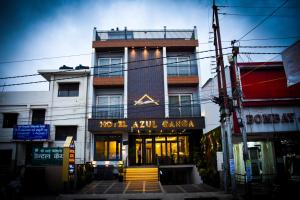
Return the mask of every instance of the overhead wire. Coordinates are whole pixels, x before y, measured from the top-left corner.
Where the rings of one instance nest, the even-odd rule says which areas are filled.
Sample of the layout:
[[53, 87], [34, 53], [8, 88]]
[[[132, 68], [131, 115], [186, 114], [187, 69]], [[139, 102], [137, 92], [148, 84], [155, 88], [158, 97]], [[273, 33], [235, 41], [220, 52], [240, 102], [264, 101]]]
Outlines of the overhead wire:
[[253, 27], [247, 32], [236, 41], [238, 41], [242, 40], [244, 38], [257, 28], [267, 20], [271, 17], [281, 8], [289, 1], [287, 0], [285, 1], [279, 6], [274, 10], [267, 16], [257, 24]]

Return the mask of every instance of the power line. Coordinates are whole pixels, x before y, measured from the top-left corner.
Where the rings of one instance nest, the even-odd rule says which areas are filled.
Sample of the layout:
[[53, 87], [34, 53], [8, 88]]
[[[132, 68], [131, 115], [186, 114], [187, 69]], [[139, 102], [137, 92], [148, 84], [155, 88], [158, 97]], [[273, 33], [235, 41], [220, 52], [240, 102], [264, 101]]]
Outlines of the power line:
[[253, 31], [259, 26], [262, 24], [268, 19], [272, 16], [282, 7], [289, 1], [287, 0], [285, 1], [278, 7], [273, 11], [266, 17], [256, 25], [252, 28], [245, 34], [240, 38], [236, 41], [240, 41], [241, 40]]
[[[269, 16], [269, 15], [253, 14], [248, 14], [232, 13], [218, 13], [225, 16], [238, 16], [253, 17], [258, 17], [265, 16]], [[296, 17], [300, 16], [300, 15], [295, 14], [293, 15], [273, 15], [273, 17], [280, 17], [287, 18]]]
[[[140, 62], [144, 62], [152, 60], [156, 60], [160, 59], [173, 57], [180, 56], [186, 56], [186, 54], [180, 54], [176, 55], [163, 57], [154, 58], [138, 60], [130, 61], [126, 62], [122, 62], [113, 64], [102, 65], [101, 67], [105, 68], [106, 67], [117, 66], [132, 63]], [[35, 74], [31, 74], [15, 76], [4, 77], [0, 77], [0, 80], [6, 79], [19, 78], [34, 76], [37, 76], [41, 74], [35, 73]], [[203, 51], [196, 52], [192, 52], [188, 55], [200, 54], [201, 53], [206, 53], [214, 50], [205, 50]], [[73, 69], [68, 69], [64, 70], [61, 70], [56, 73], [60, 73], [66, 71], [73, 71]], [[97, 67], [90, 67], [90, 69], [97, 68], [99, 68], [99, 66], [95, 66]], [[226, 47], [222, 49], [229, 49], [232, 47]], [[116, 51], [119, 52], [121, 51]]]
[[92, 53], [84, 53], [80, 54], [68, 55], [61, 56], [45, 57], [40, 58], [26, 59], [19, 60], [5, 61], [0, 61], [0, 64], [7, 64], [12, 63], [27, 62], [31, 61], [46, 60], [53, 59], [64, 58], [75, 57], [80, 56], [84, 56], [94, 54]]
[[[226, 8], [248, 8], [250, 9], [255, 8], [253, 9], [260, 8], [264, 9], [267, 8], [267, 9], [270, 8], [270, 9], [273, 8], [271, 9], [276, 8], [278, 7], [270, 6], [253, 6], [237, 5], [220, 5], [217, 7]], [[283, 9], [296, 9], [300, 8], [299, 6], [287, 6], [283, 7]]]

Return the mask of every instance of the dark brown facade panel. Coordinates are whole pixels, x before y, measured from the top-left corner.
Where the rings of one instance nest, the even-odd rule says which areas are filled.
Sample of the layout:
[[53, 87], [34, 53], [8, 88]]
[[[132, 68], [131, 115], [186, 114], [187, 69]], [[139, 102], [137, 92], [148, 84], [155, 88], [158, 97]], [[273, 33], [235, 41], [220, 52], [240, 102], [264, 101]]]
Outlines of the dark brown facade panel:
[[94, 77], [93, 81], [93, 85], [96, 86], [103, 86], [107, 87], [110, 86], [108, 87], [117, 86], [123, 86], [124, 84], [124, 78], [122, 77]]
[[[163, 62], [161, 58], [162, 54], [162, 49], [147, 49], [149, 48], [141, 50], [139, 49], [131, 49], [128, 53], [129, 57], [128, 70], [128, 118], [138, 117], [139, 118], [151, 117], [155, 118], [160, 117], [164, 117], [164, 85], [163, 66]], [[140, 105], [136, 102], [140, 101], [149, 100], [150, 97], [154, 102], [149, 104], [144, 104]], [[142, 62], [134, 62], [141, 60], [146, 60]]]
[[172, 77], [173, 76], [169, 77], [168, 78], [168, 85], [181, 86], [197, 86], [199, 84], [199, 80], [197, 76], [176, 76]]
[[197, 47], [198, 45], [198, 40], [181, 40], [172, 39], [168, 40], [119, 40], [99, 41], [93, 41], [93, 48], [100, 48], [119, 47], [167, 47]]

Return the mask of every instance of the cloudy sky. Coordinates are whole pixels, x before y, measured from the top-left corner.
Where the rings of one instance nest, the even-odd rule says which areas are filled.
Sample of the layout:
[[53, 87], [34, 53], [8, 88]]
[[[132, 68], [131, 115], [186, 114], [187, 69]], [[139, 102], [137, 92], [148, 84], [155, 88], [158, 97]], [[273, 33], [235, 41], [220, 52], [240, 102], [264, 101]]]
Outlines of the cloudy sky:
[[[0, 91], [21, 90], [48, 90], [48, 84], [29, 84], [11, 87], [12, 86], [1, 87], [8, 84], [43, 80], [38, 76], [14, 79], [3, 79], [3, 77], [15, 76], [27, 74], [34, 74], [40, 69], [57, 69], [64, 64], [75, 67], [80, 64], [91, 66], [92, 36], [93, 26], [100, 30], [107, 30], [118, 27], [122, 30], [125, 26], [129, 29], [162, 29], [164, 25], [171, 29], [191, 29], [197, 25], [200, 51], [213, 49], [210, 38], [212, 9], [212, 0], [104, 0], [25, 0], [2, 0], [0, 11], [0, 78]], [[286, 0], [216, 0], [217, 4], [226, 7], [220, 7], [220, 24], [223, 43], [223, 47], [229, 46], [229, 41], [240, 38], [271, 13]], [[249, 45], [253, 46], [274, 45], [287, 46], [292, 44], [300, 38], [300, 0], [290, 0], [271, 17], [240, 41], [240, 45]], [[248, 56], [242, 55], [238, 61], [258, 61], [281, 60], [281, 56], [267, 55], [254, 55]], [[202, 84], [212, 75], [211, 59], [200, 60]], [[281, 52], [285, 48], [267, 48], [265, 49], [240, 49], [244, 52]], [[201, 54], [200, 57], [206, 56], [211, 54]]]

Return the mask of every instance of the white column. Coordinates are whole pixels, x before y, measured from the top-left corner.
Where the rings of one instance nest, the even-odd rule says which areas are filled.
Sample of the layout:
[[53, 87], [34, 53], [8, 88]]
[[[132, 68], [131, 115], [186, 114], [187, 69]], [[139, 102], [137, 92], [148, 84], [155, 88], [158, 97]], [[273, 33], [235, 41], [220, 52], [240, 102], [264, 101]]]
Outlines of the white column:
[[[197, 73], [199, 83], [198, 86], [198, 99], [196, 100], [200, 101], [201, 95], [200, 96], [201, 92], [201, 75], [200, 77], [201, 73], [200, 64], [200, 59], [199, 59], [200, 57], [198, 53], [196, 52], [199, 52], [199, 47], [196, 47], [195, 50], [195, 55], [197, 66], [197, 71], [198, 75]], [[201, 102], [195, 102], [193, 103], [198, 103], [200, 105]]]
[[166, 47], [163, 47], [163, 65], [164, 81], [164, 91], [165, 107], [165, 117], [168, 118], [169, 116], [169, 106], [168, 89], [168, 81], [167, 77], [168, 79], [167, 70], [167, 58]]
[[127, 88], [128, 84], [128, 70], [127, 72], [128, 68], [128, 47], [125, 47], [124, 50], [124, 102], [123, 100], [124, 108], [124, 118], [127, 118], [127, 102], [128, 92]]

